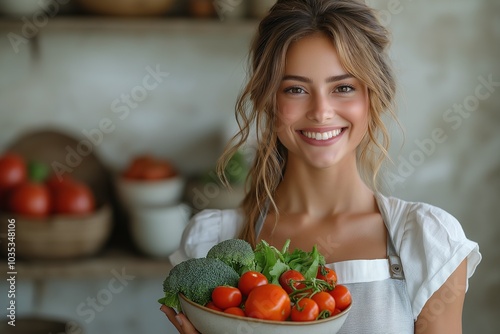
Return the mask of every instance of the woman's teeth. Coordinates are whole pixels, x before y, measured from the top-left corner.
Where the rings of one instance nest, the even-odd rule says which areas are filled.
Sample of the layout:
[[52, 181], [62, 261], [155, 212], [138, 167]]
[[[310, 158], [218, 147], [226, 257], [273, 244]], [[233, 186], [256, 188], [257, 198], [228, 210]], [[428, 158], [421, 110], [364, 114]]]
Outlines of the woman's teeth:
[[342, 129], [336, 129], [336, 130], [325, 132], [317, 132], [301, 131], [302, 134], [307, 137], [311, 139], [320, 140], [327, 140], [337, 136], [342, 132]]

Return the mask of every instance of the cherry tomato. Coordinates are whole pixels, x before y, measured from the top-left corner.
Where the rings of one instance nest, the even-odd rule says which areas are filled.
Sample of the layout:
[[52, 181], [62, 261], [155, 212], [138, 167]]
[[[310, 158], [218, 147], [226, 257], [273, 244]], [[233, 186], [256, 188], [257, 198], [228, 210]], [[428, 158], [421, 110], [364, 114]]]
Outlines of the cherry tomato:
[[298, 281], [302, 281], [306, 279], [305, 278], [300, 272], [296, 270], [291, 269], [286, 271], [280, 276], [279, 281], [280, 284], [283, 289], [289, 294], [295, 290], [301, 287], [301, 283], [298, 283]]
[[11, 153], [6, 153], [0, 157], [0, 189], [8, 189], [18, 185], [27, 180], [27, 167], [25, 162], [23, 158], [17, 154]]
[[258, 286], [251, 290], [250, 294], [249, 294], [245, 303], [245, 314], [249, 317], [267, 320], [285, 321], [289, 317], [291, 310], [291, 302], [289, 297], [285, 290], [281, 286], [273, 284], [267, 284], [265, 285]]
[[239, 307], [231, 307], [226, 309], [222, 312], [230, 314], [244, 317], [246, 316], [244, 310]]
[[320, 311], [318, 305], [315, 301], [310, 298], [305, 297], [301, 299], [292, 307], [290, 316], [292, 321], [303, 322], [308, 321], [312, 321], [316, 320], [318, 316]]
[[337, 308], [342, 311], [348, 307], [351, 303], [352, 302], [352, 298], [350, 292], [347, 287], [343, 285], [337, 284], [334, 289], [328, 292], [330, 294], [334, 297], [336, 304], [336, 308]]
[[216, 306], [213, 302], [214, 301], [210, 301], [204, 306], [210, 309], [222, 312], [223, 310]]
[[337, 276], [335, 271], [334, 270], [324, 266], [319, 266], [316, 278], [321, 279], [325, 281], [329, 284], [333, 286], [337, 283]]
[[259, 272], [255, 271], [247, 271], [241, 275], [240, 280], [239, 278], [238, 288], [242, 293], [244, 296], [248, 296], [251, 290], [258, 286], [261, 286], [269, 283], [266, 277], [266, 276]]
[[320, 313], [328, 311], [328, 316], [332, 315], [334, 312], [336, 307], [336, 303], [335, 300], [332, 295], [325, 291], [321, 291], [313, 295], [313, 296], [310, 298], [316, 302], [319, 308]]
[[230, 286], [217, 286], [212, 292], [212, 300], [215, 305], [219, 308], [224, 310], [231, 307], [236, 307], [240, 305], [242, 301], [242, 294], [238, 288]]
[[93, 212], [95, 208], [95, 199], [93, 193], [87, 185], [82, 182], [76, 181], [70, 182], [63, 182], [52, 191], [53, 205], [53, 212], [60, 214], [85, 214]]
[[46, 185], [37, 183], [26, 182], [14, 188], [10, 194], [9, 207], [12, 212], [33, 217], [42, 217], [46, 216], [50, 213], [51, 201], [50, 193]]
[[335, 308], [334, 312], [329, 316], [333, 316], [341, 313], [343, 311], [339, 310], [341, 309]]

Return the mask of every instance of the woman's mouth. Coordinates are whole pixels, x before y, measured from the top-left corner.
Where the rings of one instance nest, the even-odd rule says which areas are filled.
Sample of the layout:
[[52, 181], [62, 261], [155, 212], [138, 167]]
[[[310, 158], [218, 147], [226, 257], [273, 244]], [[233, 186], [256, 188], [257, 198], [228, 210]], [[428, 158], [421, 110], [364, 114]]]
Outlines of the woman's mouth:
[[329, 131], [321, 132], [307, 131], [301, 130], [300, 133], [304, 136], [309, 139], [320, 141], [327, 141], [331, 139], [339, 136], [346, 129], [344, 128], [338, 128], [340, 129], [336, 129]]

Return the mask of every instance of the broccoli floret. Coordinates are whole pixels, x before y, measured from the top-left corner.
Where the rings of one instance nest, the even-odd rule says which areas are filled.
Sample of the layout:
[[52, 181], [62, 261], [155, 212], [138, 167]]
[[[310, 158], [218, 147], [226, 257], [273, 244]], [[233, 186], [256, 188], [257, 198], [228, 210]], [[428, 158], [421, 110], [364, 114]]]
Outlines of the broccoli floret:
[[208, 258], [194, 258], [182, 262], [172, 268], [163, 283], [163, 289], [166, 296], [158, 300], [158, 302], [177, 309], [180, 309], [179, 293], [184, 294], [188, 299], [201, 305], [205, 305], [211, 298], [211, 294], [214, 288], [221, 285], [237, 286], [239, 278], [238, 274], [234, 269], [218, 259]]
[[217, 244], [210, 249], [207, 254], [207, 258], [215, 258], [219, 259], [230, 266], [240, 275], [249, 270], [255, 270], [255, 257], [254, 252], [251, 246], [247, 241], [240, 239], [228, 239]]

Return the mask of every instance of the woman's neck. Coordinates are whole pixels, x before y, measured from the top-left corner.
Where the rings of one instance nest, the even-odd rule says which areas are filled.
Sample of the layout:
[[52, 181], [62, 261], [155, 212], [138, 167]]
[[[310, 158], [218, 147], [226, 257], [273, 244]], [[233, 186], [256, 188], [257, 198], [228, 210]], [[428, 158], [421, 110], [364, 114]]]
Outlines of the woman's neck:
[[275, 198], [280, 212], [295, 213], [305, 213], [312, 216], [319, 217], [348, 212], [371, 212], [376, 210], [376, 203], [372, 192], [363, 181], [358, 172], [355, 158], [347, 159], [329, 168], [320, 169], [301, 163], [290, 161], [287, 165], [284, 177], [277, 189]]

